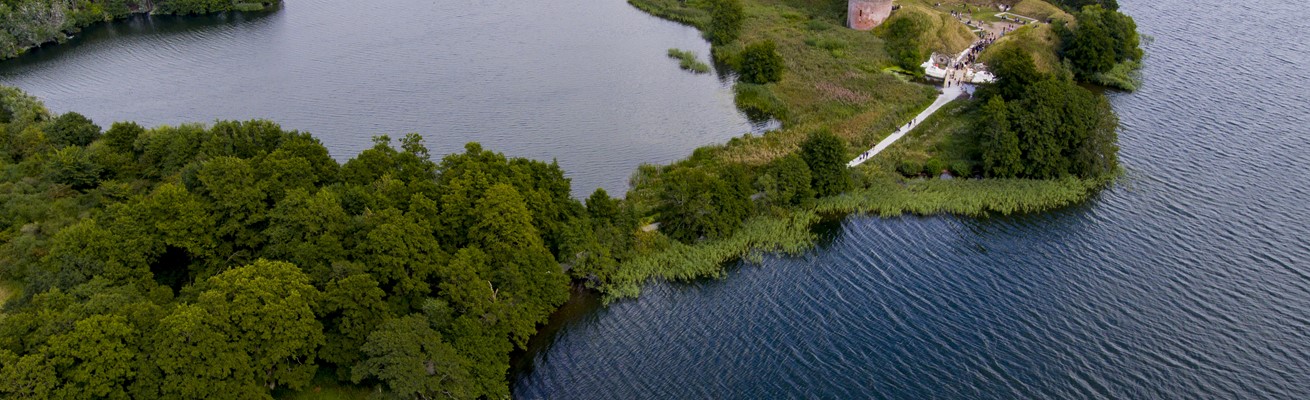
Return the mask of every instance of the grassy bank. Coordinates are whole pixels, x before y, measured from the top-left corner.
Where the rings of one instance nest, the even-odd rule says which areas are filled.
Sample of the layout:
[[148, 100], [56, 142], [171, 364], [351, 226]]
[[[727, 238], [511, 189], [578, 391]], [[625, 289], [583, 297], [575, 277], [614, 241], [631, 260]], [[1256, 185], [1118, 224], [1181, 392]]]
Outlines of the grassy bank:
[[1061, 68], [1061, 60], [1056, 51], [1059, 39], [1054, 32], [1051, 25], [1045, 24], [1024, 26], [999, 39], [985, 50], [979, 57], [985, 63], [992, 63], [996, 54], [1002, 54], [1006, 49], [1014, 47], [1032, 55], [1039, 72], [1050, 74], [1055, 72]]

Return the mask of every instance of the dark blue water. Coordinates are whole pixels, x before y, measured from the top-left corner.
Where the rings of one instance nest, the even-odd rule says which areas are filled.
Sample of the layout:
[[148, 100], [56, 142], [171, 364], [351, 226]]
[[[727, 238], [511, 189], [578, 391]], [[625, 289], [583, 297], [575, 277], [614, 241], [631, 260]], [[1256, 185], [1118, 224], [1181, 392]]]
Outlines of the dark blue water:
[[1111, 95], [1122, 122], [1121, 155], [1128, 174], [1119, 184], [1083, 205], [1041, 215], [996, 219], [851, 217], [827, 229], [827, 240], [804, 258], [769, 258], [761, 264], [736, 266], [725, 280], [652, 285], [639, 300], [622, 302], [565, 320], [513, 386], [516, 397], [561, 399], [666, 398], [807, 398], [984, 399], [1066, 398], [1187, 399], [1310, 399], [1310, 171], [1310, 39], [1310, 6], [1283, 1], [1121, 0], [1124, 10], [1135, 17], [1143, 33], [1154, 37], [1144, 71], [1145, 85], [1138, 93]]
[[709, 46], [695, 29], [649, 16], [619, 0], [465, 1], [394, 0], [383, 2], [348, 0], [287, 0], [277, 12], [213, 17], [140, 19], [92, 28], [68, 44], [50, 47], [21, 58], [0, 63], [0, 84], [19, 87], [38, 97], [56, 112], [78, 111], [106, 127], [114, 121], [134, 120], [148, 126], [232, 119], [266, 118], [321, 138], [332, 154], [344, 160], [371, 146], [373, 135], [421, 132], [435, 155], [462, 151], [465, 143], [472, 140], [512, 156], [558, 161], [573, 180], [576, 195], [585, 196], [598, 187], [623, 194], [630, 173], [641, 163], [667, 163], [684, 157], [697, 147], [725, 141], [755, 128], [734, 107], [730, 81], [681, 71], [665, 54], [670, 47], [692, 50], [708, 61]]

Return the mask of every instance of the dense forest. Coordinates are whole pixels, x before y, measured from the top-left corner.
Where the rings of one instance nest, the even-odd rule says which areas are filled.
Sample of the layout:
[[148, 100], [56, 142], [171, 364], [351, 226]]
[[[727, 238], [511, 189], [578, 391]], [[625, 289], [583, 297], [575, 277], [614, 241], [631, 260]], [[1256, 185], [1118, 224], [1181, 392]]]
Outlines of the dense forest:
[[470, 143], [465, 152], [432, 161], [418, 134], [407, 135], [396, 144], [386, 137], [376, 137], [374, 147], [339, 165], [315, 138], [262, 120], [146, 129], [131, 123], [115, 123], [106, 131], [75, 112], [52, 117], [38, 101], [14, 89], [5, 88], [0, 101], [0, 278], [25, 283], [21, 296], [8, 300], [0, 320], [0, 393], [9, 398], [259, 398], [280, 390], [302, 390], [320, 367], [343, 381], [378, 387], [403, 397], [505, 397], [509, 352], [524, 345], [539, 324], [568, 297], [570, 278], [593, 279], [597, 266], [614, 264], [609, 247], [622, 249], [635, 227], [620, 203], [599, 191], [584, 204], [570, 197], [570, 184], [557, 164], [505, 157]]
[[15, 57], [32, 48], [51, 42], [63, 42], [73, 34], [94, 23], [114, 20], [141, 13], [187, 15], [234, 11], [257, 11], [276, 4], [281, 0], [0, 0], [0, 59]]
[[[0, 392], [13, 397], [251, 398], [269, 396], [279, 390], [302, 390], [321, 368], [344, 382], [369, 386], [403, 397], [505, 397], [509, 352], [524, 347], [539, 323], [567, 299], [571, 282], [608, 292], [621, 264], [640, 251], [730, 237], [750, 216], [841, 192], [848, 186], [844, 146], [837, 137], [820, 131], [798, 153], [763, 168], [731, 167], [719, 171], [675, 165], [656, 169], [635, 185], [652, 193], [651, 208], [638, 213], [630, 201], [615, 199], [599, 189], [583, 202], [570, 197], [570, 183], [556, 163], [507, 158], [470, 142], [465, 151], [434, 161], [416, 133], [395, 142], [385, 136], [351, 160], [339, 165], [316, 138], [266, 121], [228, 122], [147, 129], [132, 123], [113, 123], [107, 130], [75, 112], [52, 116], [37, 100], [13, 88], [3, 88], [0, 101], [0, 280], [23, 283], [22, 294], [8, 301], [0, 318]], [[638, 230], [638, 215], [650, 215], [664, 226], [656, 233]]]

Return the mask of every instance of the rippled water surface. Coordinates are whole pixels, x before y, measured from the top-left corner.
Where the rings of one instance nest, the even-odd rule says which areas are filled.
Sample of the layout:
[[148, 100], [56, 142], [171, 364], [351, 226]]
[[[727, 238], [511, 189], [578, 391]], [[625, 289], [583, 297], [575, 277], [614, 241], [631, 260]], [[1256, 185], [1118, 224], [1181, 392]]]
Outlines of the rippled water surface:
[[641, 298], [564, 319], [536, 353], [532, 367], [518, 374], [513, 393], [522, 398], [828, 398], [971, 399], [1076, 398], [1175, 399], [1310, 398], [1310, 177], [1310, 41], [1305, 40], [1310, 11], [1304, 4], [1269, 0], [1247, 1], [1120, 0], [1144, 33], [1153, 37], [1140, 93], [1111, 95], [1122, 120], [1121, 145], [1127, 178], [1085, 205], [1042, 215], [981, 220], [950, 218], [850, 218], [827, 228], [827, 240], [810, 255], [736, 267], [725, 280], [651, 286]]
[[107, 127], [112, 121], [133, 120], [149, 126], [230, 119], [271, 118], [287, 128], [313, 132], [342, 161], [370, 146], [372, 135], [422, 132], [436, 155], [461, 151], [468, 140], [514, 156], [558, 161], [574, 180], [575, 193], [584, 196], [597, 187], [622, 194], [629, 174], [642, 162], [664, 163], [687, 156], [697, 146], [722, 142], [753, 128], [734, 108], [730, 87], [711, 74], [695, 75], [682, 71], [665, 54], [668, 48], [691, 49], [707, 59], [709, 46], [694, 29], [646, 15], [619, 0], [458, 1], [394, 0], [381, 2], [346, 0], [289, 0], [274, 13], [203, 18], [151, 18], [93, 28], [68, 44], [42, 49], [23, 58], [0, 63], [0, 84], [17, 86], [42, 99], [55, 112], [78, 111]]

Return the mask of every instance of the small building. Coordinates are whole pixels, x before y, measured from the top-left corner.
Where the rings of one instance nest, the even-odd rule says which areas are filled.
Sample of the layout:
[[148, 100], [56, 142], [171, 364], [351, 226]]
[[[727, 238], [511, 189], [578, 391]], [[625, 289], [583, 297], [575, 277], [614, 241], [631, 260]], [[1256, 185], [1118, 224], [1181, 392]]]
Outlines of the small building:
[[863, 31], [868, 31], [878, 26], [885, 21], [891, 14], [893, 7], [892, 0], [848, 0], [848, 26], [853, 29]]

